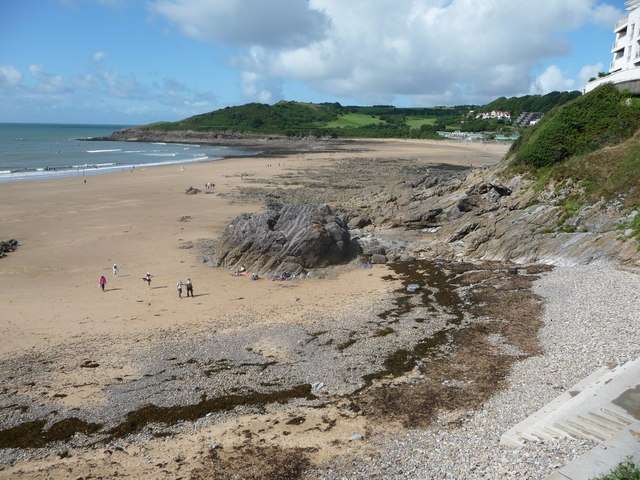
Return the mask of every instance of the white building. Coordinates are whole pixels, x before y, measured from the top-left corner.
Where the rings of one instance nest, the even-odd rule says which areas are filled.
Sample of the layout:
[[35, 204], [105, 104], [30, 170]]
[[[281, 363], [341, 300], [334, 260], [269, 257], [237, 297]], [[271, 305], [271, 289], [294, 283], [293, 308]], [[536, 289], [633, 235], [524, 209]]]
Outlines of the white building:
[[478, 119], [478, 118], [487, 119], [510, 119], [511, 117], [510, 112], [500, 111], [492, 110], [494, 111], [482, 113], [478, 113], [475, 118]]
[[619, 90], [627, 89], [634, 93], [640, 93], [640, 0], [630, 0], [625, 2], [628, 14], [616, 22], [614, 29], [615, 40], [612, 46], [612, 60], [607, 76], [588, 82], [584, 90], [584, 94], [605, 83], [614, 83]]

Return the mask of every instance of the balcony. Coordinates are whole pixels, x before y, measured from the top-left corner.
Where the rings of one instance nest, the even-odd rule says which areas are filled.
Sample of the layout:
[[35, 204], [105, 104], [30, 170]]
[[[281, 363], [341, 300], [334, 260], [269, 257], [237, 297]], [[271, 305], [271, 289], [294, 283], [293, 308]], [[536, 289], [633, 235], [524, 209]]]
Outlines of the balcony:
[[629, 15], [628, 15], [617, 21], [615, 26], [614, 31], [617, 31], [622, 28], [628, 23], [629, 19]]
[[615, 40], [612, 46], [612, 50], [611, 51], [613, 52], [624, 49], [626, 41], [626, 37], [621, 37]]

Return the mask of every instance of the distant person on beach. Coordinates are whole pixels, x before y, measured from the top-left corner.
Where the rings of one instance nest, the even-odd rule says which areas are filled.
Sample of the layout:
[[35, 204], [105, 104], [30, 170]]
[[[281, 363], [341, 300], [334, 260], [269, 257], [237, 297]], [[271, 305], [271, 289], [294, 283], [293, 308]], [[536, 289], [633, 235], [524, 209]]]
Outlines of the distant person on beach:
[[179, 299], [180, 298], [182, 297], [182, 293], [183, 283], [180, 279], [177, 284], [177, 290]]
[[99, 285], [103, 292], [105, 291], [105, 287], [107, 282], [105, 277], [106, 276], [102, 275], [99, 280]]
[[148, 271], [144, 277], [142, 277], [143, 281], [146, 281], [148, 285], [149, 290], [150, 289], [151, 281], [151, 276], [149, 272]]
[[190, 279], [191, 278], [188, 278], [186, 284], [186, 293], [187, 297], [191, 296], [193, 299], [193, 285]]
[[113, 273], [114, 278], [116, 275], [117, 277], [118, 270], [117, 266], [118, 265], [114, 264], [112, 269]]

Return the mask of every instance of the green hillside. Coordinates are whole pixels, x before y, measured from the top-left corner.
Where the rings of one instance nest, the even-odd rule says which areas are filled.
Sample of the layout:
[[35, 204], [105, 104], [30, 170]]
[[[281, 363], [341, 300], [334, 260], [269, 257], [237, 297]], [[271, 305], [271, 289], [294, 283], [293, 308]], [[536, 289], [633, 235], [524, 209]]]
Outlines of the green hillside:
[[506, 111], [510, 112], [513, 119], [514, 119], [523, 112], [538, 112], [547, 113], [557, 106], [564, 104], [581, 96], [580, 91], [564, 92], [559, 92], [555, 91], [548, 94], [542, 95], [530, 95], [519, 97], [510, 97], [512, 98], [501, 97], [486, 105], [480, 108], [479, 111], [484, 112], [495, 110]]
[[532, 128], [523, 131], [522, 136], [512, 145], [511, 152], [516, 158], [517, 164], [539, 168], [558, 164], [574, 156], [589, 153], [605, 146], [616, 145], [629, 138], [640, 128], [640, 107], [638, 101], [632, 101], [628, 94], [620, 93], [612, 84], [606, 84], [546, 115], [539, 124]]
[[[319, 104], [281, 101], [273, 105], [254, 103], [226, 108], [195, 116], [176, 122], [160, 122], [140, 127], [144, 129], [163, 130], [226, 131], [247, 133], [276, 134], [294, 136], [314, 136], [384, 138], [440, 138], [436, 132], [446, 130], [457, 130], [477, 132], [484, 131], [512, 134], [515, 130], [510, 121], [498, 120], [477, 120], [466, 115], [471, 111], [491, 110], [499, 107], [479, 107], [475, 105], [463, 105], [451, 107], [400, 108], [389, 105], [359, 106], [343, 106], [338, 103], [323, 103]], [[530, 96], [518, 103], [518, 99], [499, 99], [488, 105], [499, 105], [501, 110], [508, 109], [509, 105], [535, 106], [540, 112], [573, 98], [580, 92], [555, 92], [546, 96]], [[544, 109], [539, 104], [545, 104]]]
[[[640, 100], [629, 96], [628, 92], [619, 92], [612, 84], [606, 84], [549, 113], [538, 125], [525, 131], [510, 149], [511, 169], [516, 172], [526, 171], [538, 178], [538, 184], [543, 187], [553, 181], [556, 185], [574, 185], [569, 189], [574, 191], [572, 202], [594, 202], [602, 198], [609, 199], [615, 198], [629, 207], [640, 205]], [[640, 233], [640, 221], [637, 229]]]

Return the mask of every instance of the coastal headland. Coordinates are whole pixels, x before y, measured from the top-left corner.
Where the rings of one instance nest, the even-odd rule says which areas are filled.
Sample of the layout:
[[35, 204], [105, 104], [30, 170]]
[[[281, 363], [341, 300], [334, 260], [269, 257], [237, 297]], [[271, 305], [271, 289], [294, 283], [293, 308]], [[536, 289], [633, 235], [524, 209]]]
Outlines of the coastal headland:
[[[510, 449], [498, 446], [499, 434], [582, 377], [598, 361], [623, 361], [638, 353], [638, 333], [626, 324], [627, 315], [637, 315], [637, 300], [622, 294], [640, 286], [637, 276], [602, 267], [566, 269], [495, 262], [455, 262], [455, 251], [442, 252], [448, 262], [433, 262], [434, 251], [413, 262], [354, 263], [323, 269], [306, 278], [281, 281], [238, 275], [206, 264], [200, 247], [220, 236], [226, 225], [241, 212], [263, 212], [265, 204], [291, 197], [318, 199], [320, 187], [306, 198], [295, 189], [336, 183], [352, 175], [354, 184], [331, 197], [347, 205], [346, 190], [408, 181], [437, 170], [482, 174], [483, 168], [497, 165], [507, 149], [505, 145], [403, 140], [366, 140], [283, 145], [269, 155], [145, 169], [93, 176], [3, 184], [0, 193], [2, 234], [19, 240], [19, 248], [0, 260], [0, 288], [3, 294], [0, 342], [2, 394], [0, 398], [0, 478], [343, 478], [419, 478], [451, 472], [502, 479], [506, 473], [538, 479], [589, 447], [588, 441]], [[571, 339], [609, 329], [610, 339], [626, 339], [613, 350], [596, 342], [585, 348], [563, 345], [569, 324]], [[628, 288], [599, 303], [585, 294], [613, 281]], [[176, 283], [192, 279], [194, 298], [178, 298]], [[364, 223], [376, 220], [373, 210], [362, 204]], [[588, 275], [590, 284], [578, 292], [574, 282]], [[572, 306], [569, 320], [558, 306], [560, 301]], [[613, 320], [604, 327], [594, 320], [606, 314]], [[386, 241], [391, 244], [395, 230], [387, 224]], [[104, 292], [97, 285], [101, 274], [108, 280]], [[405, 287], [416, 282], [422, 288], [410, 294]], [[556, 317], [545, 317], [545, 302]], [[579, 364], [574, 368], [560, 368], [569, 361]], [[190, 186], [201, 192], [185, 195]], [[385, 203], [400, 204], [396, 196]], [[142, 281], [148, 271], [152, 282]]]

